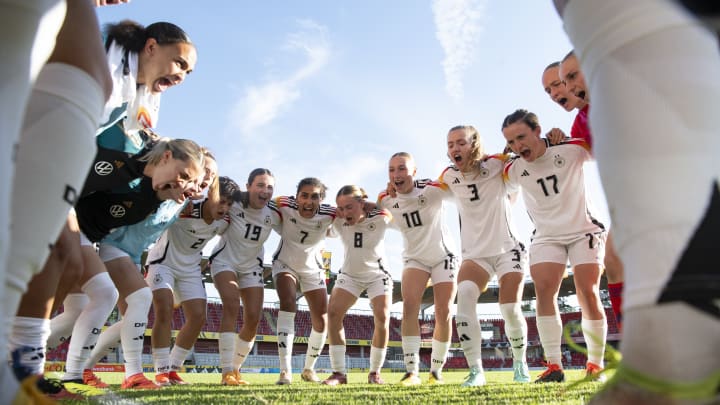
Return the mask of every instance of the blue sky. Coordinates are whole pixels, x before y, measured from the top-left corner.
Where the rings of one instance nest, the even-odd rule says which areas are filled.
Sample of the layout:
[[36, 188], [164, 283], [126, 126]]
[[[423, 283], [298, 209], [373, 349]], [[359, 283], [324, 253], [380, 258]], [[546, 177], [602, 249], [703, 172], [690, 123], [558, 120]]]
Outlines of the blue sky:
[[[327, 202], [334, 204], [334, 195], [343, 184], [358, 184], [366, 190], [373, 201], [387, 181], [387, 161], [392, 153], [404, 150], [415, 155], [419, 177], [436, 178], [449, 162], [445, 154], [447, 129], [462, 123], [477, 127], [489, 152], [500, 152], [505, 144], [499, 126], [506, 115], [521, 107], [537, 113], [544, 129], [559, 127], [568, 132], [575, 113], [567, 113], [549, 99], [542, 89], [540, 78], [545, 65], [566, 55], [571, 48], [551, 1], [526, 0], [507, 2], [476, 0], [317, 1], [289, 2], [133, 0], [130, 4], [97, 9], [101, 24], [128, 18], [145, 25], [159, 21], [171, 21], [187, 31], [198, 49], [198, 64], [185, 83], [164, 93], [157, 131], [164, 136], [190, 138], [210, 148], [218, 159], [221, 172], [244, 186], [249, 172], [256, 167], [267, 167], [276, 175], [276, 195], [294, 195], [297, 182], [304, 177], [318, 177], [329, 186]], [[401, 237], [390, 230], [386, 242], [391, 271], [399, 281], [401, 270]], [[588, 186], [601, 219], [608, 218], [594, 163], [589, 165]], [[519, 238], [527, 240], [532, 229], [521, 201], [513, 210]], [[326, 247], [333, 252], [333, 272], [342, 263], [342, 246], [330, 239]], [[447, 217], [454, 234], [458, 235], [454, 205], [449, 204]], [[275, 249], [278, 239], [273, 235], [266, 246], [268, 257]], [[267, 302], [276, 299], [267, 293]]]

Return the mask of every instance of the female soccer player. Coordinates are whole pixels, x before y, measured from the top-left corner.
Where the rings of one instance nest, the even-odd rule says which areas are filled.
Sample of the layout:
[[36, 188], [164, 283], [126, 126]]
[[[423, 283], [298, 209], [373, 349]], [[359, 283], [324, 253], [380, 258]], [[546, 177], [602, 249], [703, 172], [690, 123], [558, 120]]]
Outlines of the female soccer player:
[[574, 277], [578, 300], [582, 310], [581, 324], [588, 351], [587, 374], [595, 375], [602, 369], [607, 329], [605, 314], [599, 295], [599, 284], [606, 232], [603, 226], [592, 216], [585, 191], [583, 168], [583, 163], [591, 158], [587, 143], [582, 140], [572, 140], [550, 147], [540, 136], [541, 129], [536, 115], [520, 108], [506, 117], [502, 125], [502, 131], [508, 145], [519, 157], [507, 162], [504, 171], [504, 177], [511, 190], [521, 187], [528, 212], [536, 228], [533, 233], [530, 251], [530, 270], [535, 286], [537, 301], [537, 327], [548, 364], [547, 369], [535, 382], [562, 382], [565, 378], [561, 361], [561, 345], [562, 325], [557, 304], [557, 297], [567, 261], [575, 268]]
[[387, 260], [385, 256], [384, 239], [385, 231], [393, 218], [388, 210], [374, 209], [366, 214], [366, 192], [357, 186], [348, 185], [341, 188], [336, 196], [337, 216], [331, 230], [331, 236], [339, 236], [345, 248], [345, 255], [343, 264], [330, 297], [328, 315], [329, 354], [333, 373], [322, 383], [326, 385], [347, 384], [345, 360], [346, 345], [343, 324], [345, 315], [363, 291], [367, 290], [374, 316], [374, 329], [370, 354], [370, 365], [368, 377], [368, 384], [384, 384], [379, 372], [384, 362], [389, 336], [389, 310], [392, 303], [393, 280], [385, 266]]
[[[268, 169], [258, 168], [249, 173], [246, 192], [241, 193], [240, 200], [233, 203], [229, 213], [231, 220], [230, 226], [214, 249], [210, 259], [212, 278], [221, 298], [223, 310], [220, 327], [219, 346], [222, 375], [221, 384], [233, 386], [250, 384], [240, 376], [240, 368], [253, 345], [262, 314], [264, 291], [263, 274], [264, 244], [273, 229], [278, 227], [281, 219], [277, 211], [268, 206], [273, 194], [275, 179]], [[243, 306], [243, 322], [240, 332], [236, 334], [236, 326], [241, 298]]]
[[[571, 134], [574, 139], [580, 137], [587, 140], [592, 148], [592, 141], [588, 118], [590, 103], [590, 95], [577, 59], [573, 50], [560, 63], [557, 73], [566, 85], [568, 91], [576, 95], [578, 99], [582, 99], [586, 104], [578, 113]], [[624, 276], [624, 268], [614, 246], [612, 229], [609, 229], [607, 237], [604, 264], [605, 273], [607, 278], [609, 296], [614, 314], [619, 327], [622, 325], [622, 295]]]
[[314, 370], [315, 362], [325, 343], [328, 299], [320, 250], [329, 228], [336, 216], [336, 209], [328, 204], [321, 204], [325, 197], [327, 188], [318, 178], [304, 178], [298, 183], [296, 196], [284, 196], [274, 199], [270, 206], [279, 212], [283, 219], [280, 244], [274, 255], [273, 272], [276, 288], [280, 301], [280, 309], [277, 322], [278, 340], [278, 348], [280, 360], [280, 374], [277, 385], [291, 384], [292, 380], [291, 356], [294, 337], [294, 323], [298, 287], [305, 296], [309, 307], [312, 324], [312, 330], [308, 340], [308, 347], [304, 368], [301, 376], [304, 381], [321, 382]]
[[401, 385], [420, 385], [419, 367], [420, 331], [418, 318], [422, 296], [429, 280], [432, 280], [435, 309], [435, 326], [432, 345], [432, 362], [428, 384], [440, 384], [444, 383], [441, 373], [451, 342], [451, 328], [450, 305], [454, 302], [456, 291], [456, 256], [452, 253], [451, 240], [443, 219], [443, 199], [449, 197], [446, 186], [427, 179], [414, 181], [417, 169], [413, 158], [409, 153], [400, 152], [393, 155], [389, 162], [389, 187], [398, 193], [394, 198], [386, 191], [379, 194], [378, 206], [391, 212], [393, 216], [393, 225], [402, 232], [404, 245], [403, 256], [404, 266], [401, 283], [403, 304], [402, 333], [402, 344], [407, 372], [400, 381]]
[[[155, 382], [161, 386], [186, 384], [177, 373], [193, 346], [206, 320], [206, 304], [207, 298], [200, 269], [201, 250], [214, 236], [222, 234], [229, 226], [230, 218], [227, 214], [239, 191], [237, 184], [227, 177], [220, 177], [217, 188], [210, 189], [205, 200], [186, 206], [179, 218], [167, 229], [147, 255], [148, 271], [145, 279], [153, 291], [153, 307], [155, 318], [152, 330], [152, 352], [156, 373]], [[174, 347], [170, 351], [171, 323], [175, 301], [179, 302], [185, 316], [185, 321], [176, 338]]]
[[684, 5], [718, 27], [717, 3], [698, 1], [609, 1], [555, 0], [583, 70], [593, 101], [590, 118], [596, 138], [595, 154], [614, 223], [615, 244], [626, 267], [624, 292], [623, 359], [609, 386], [600, 392], [592, 403], [669, 403], [674, 402], [717, 403], [720, 384], [720, 358], [717, 354], [720, 333], [719, 276], [714, 260], [720, 211], [718, 183], [720, 143], [716, 115], [720, 98], [720, 62], [717, 32], [708, 30], [679, 5]]
[[[135, 339], [144, 333], [148, 312], [152, 298], [152, 293], [126, 252], [114, 255], [119, 249], [104, 253], [102, 259], [89, 243], [102, 240], [112, 229], [142, 221], [166, 199], [171, 199], [181, 203], [191, 194], [196, 192], [204, 164], [204, 150], [192, 141], [161, 139], [150, 151], [139, 159], [136, 165], [126, 164], [120, 172], [127, 172], [125, 176], [117, 174], [117, 181], [127, 186], [127, 175], [137, 172], [142, 174], [136, 187], [118, 193], [118, 187], [107, 180], [103, 183], [109, 189], [92, 192], [87, 188], [98, 185], [89, 179], [85, 190], [90, 193], [80, 199], [76, 209], [81, 230], [88, 241], [82, 246], [85, 263], [85, 272], [105, 272], [106, 267], [103, 261], [109, 264], [110, 276], [127, 306], [122, 322], [124, 326], [121, 333], [125, 362], [126, 379], [122, 382], [122, 388], [152, 388], [156, 385], [142, 375], [141, 361], [142, 341]], [[127, 261], [127, 266], [118, 261]], [[113, 265], [114, 260], [119, 266]]]
[[462, 261], [458, 277], [458, 290], [456, 324], [462, 347], [470, 368], [470, 374], [462, 386], [479, 386], [485, 384], [481, 354], [482, 337], [476, 309], [479, 296], [485, 291], [491, 278], [497, 275], [499, 286], [498, 303], [505, 322], [505, 330], [513, 352], [514, 381], [529, 382], [530, 378], [526, 358], [527, 336], [527, 325], [521, 309], [524, 278], [527, 267], [527, 254], [523, 245], [514, 236], [510, 207], [510, 196], [502, 177], [505, 162], [510, 158], [506, 155], [486, 155], [483, 149], [481, 137], [473, 126], [457, 126], [450, 129], [447, 136], [447, 155], [453, 164], [444, 170], [438, 181], [452, 191], [458, 208], [461, 224]]

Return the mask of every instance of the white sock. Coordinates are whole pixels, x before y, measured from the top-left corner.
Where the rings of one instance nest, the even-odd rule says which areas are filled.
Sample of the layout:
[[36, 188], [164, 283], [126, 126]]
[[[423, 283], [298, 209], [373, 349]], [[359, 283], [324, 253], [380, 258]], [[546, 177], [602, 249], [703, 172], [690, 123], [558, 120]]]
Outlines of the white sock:
[[591, 320], [582, 318], [581, 325], [588, 352], [587, 356], [589, 361], [601, 367], [604, 367], [604, 356], [607, 333], [607, 322], [605, 318], [598, 320]]
[[432, 341], [431, 364], [431, 371], [441, 372], [446, 360], [447, 354], [451, 345], [451, 341], [443, 342], [433, 339]]
[[152, 293], [149, 287], [144, 287], [126, 296], [127, 307], [121, 330], [121, 341], [125, 363], [125, 376], [127, 378], [138, 373], [142, 373], [142, 352], [144, 340], [144, 336], [148, 318], [148, 314], [152, 301]]
[[170, 372], [170, 347], [165, 347], [163, 348], [152, 348], [152, 356], [156, 374], [161, 374]]
[[277, 325], [278, 339], [278, 351], [280, 362], [280, 369], [284, 371], [292, 370], [291, 360], [293, 343], [294, 341], [294, 324], [295, 312], [278, 311]]
[[82, 311], [89, 302], [88, 296], [83, 293], [73, 293], [67, 295], [63, 303], [63, 312], [51, 319], [51, 333], [47, 343], [48, 351], [52, 351], [70, 338], [76, 321]]
[[345, 358], [346, 350], [346, 345], [329, 345], [329, 352], [332, 371], [347, 374]]
[[559, 315], [553, 315], [549, 316], [536, 316], [536, 322], [541, 344], [545, 353], [545, 357], [547, 362], [558, 365], [562, 368], [561, 349], [562, 323]]
[[370, 355], [370, 365], [369, 372], [379, 372], [383, 365], [385, 360], [387, 349], [386, 347], [382, 348], [378, 348], [374, 346], [371, 346]]
[[461, 345], [469, 367], [476, 367], [482, 371], [482, 360], [481, 356], [482, 344], [481, 326], [478, 320], [477, 311], [477, 301], [480, 295], [479, 289], [476, 283], [468, 280], [458, 283], [457, 304], [457, 313], [455, 318], [456, 326]]
[[404, 355], [404, 361], [406, 368], [407, 372], [419, 373], [419, 360], [420, 340], [420, 336], [402, 336], [401, 340], [402, 342], [402, 347]]
[[58, 63], [51, 63], [42, 68], [30, 98], [17, 151], [15, 171], [22, 174], [22, 181], [15, 182], [12, 193], [11, 218], [15, 219], [11, 226], [11, 237], [6, 280], [6, 293], [3, 305], [6, 314], [15, 314], [21, 297], [26, 290], [29, 280], [41, 270], [50, 252], [48, 247], [54, 244], [66, 221], [67, 214], [76, 201], [95, 154], [96, 148], [94, 136], [104, 104], [104, 95], [100, 86], [89, 74], [74, 66]]
[[499, 304], [501, 313], [505, 321], [505, 331], [512, 349], [513, 357], [514, 361], [526, 363], [527, 337], [527, 323], [525, 318], [522, 313], [521, 304], [518, 302]]
[[244, 340], [237, 336], [235, 343], [235, 348], [233, 364], [233, 369], [238, 371], [241, 369], [242, 365], [246, 359], [248, 354], [252, 348], [254, 344], [254, 340], [248, 342]]
[[232, 372], [233, 370], [233, 359], [235, 348], [235, 339], [236, 333], [232, 332], [221, 332], [219, 336], [218, 344], [219, 346], [220, 364], [223, 373]]
[[81, 288], [88, 298], [89, 302], [78, 318], [71, 333], [76, 337], [70, 340], [66, 361], [66, 372], [63, 378], [65, 380], [80, 379], [84, 368], [84, 364], [97, 344], [103, 325], [117, 303], [118, 293], [108, 273], [103, 272], [96, 275], [86, 282]]
[[188, 356], [190, 349], [186, 349], [179, 346], [175, 344], [172, 349], [170, 353], [170, 371], [176, 371], [180, 370]]
[[113, 349], [117, 349], [121, 343], [121, 332], [124, 322], [123, 318], [106, 329], [100, 334], [95, 347], [91, 352], [82, 369], [92, 369], [101, 359], [109, 354]]
[[[0, 143], [0, 314], [0, 325], [9, 325], [15, 317], [17, 306], [22, 295], [11, 291], [8, 300], [14, 302], [12, 308], [5, 310], [6, 276], [11, 270], [6, 267], [13, 236], [11, 230], [12, 206], [15, 166], [15, 148], [19, 139], [24, 116], [31, 89], [40, 68], [44, 64], [54, 47], [56, 37], [65, 16], [65, 1], [55, 0], [29, 2], [9, 0], [1, 0], [0, 5], [0, 47], [3, 51], [3, 64], [0, 76]], [[17, 390], [17, 382], [8, 367], [1, 367], [0, 372], [0, 403], [11, 403]], [[3, 327], [0, 331], [0, 358], [4, 362], [8, 356], [8, 338], [11, 328]]]
[[30, 374], [27, 375], [39, 375], [44, 373], [45, 353], [45, 343], [50, 333], [50, 320], [42, 318], [15, 317], [12, 327], [12, 331], [9, 340], [9, 349], [12, 354], [13, 366], [15, 369], [22, 368]]
[[326, 332], [318, 332], [312, 329], [310, 335], [308, 339], [308, 345], [305, 362], [304, 369], [314, 369], [315, 364], [325, 344]]

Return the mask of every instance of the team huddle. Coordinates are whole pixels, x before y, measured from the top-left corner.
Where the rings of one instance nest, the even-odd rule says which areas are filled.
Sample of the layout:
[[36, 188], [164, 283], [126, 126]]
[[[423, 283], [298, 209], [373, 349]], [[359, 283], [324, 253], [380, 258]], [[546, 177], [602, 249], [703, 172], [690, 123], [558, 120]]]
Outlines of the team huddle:
[[[608, 202], [615, 209], [613, 231], [596, 219], [585, 189], [583, 164], [597, 156], [602, 173], [614, 172], [623, 164], [609, 165], [616, 139], [598, 141], [611, 130], [624, 134], [626, 121], [601, 118], [625, 115], [608, 107], [613, 87], [600, 87], [594, 79], [607, 80], [601, 58], [626, 45], [623, 41], [590, 47], [595, 32], [605, 32], [606, 25], [577, 25], [594, 7], [588, 0], [556, 1], [576, 49], [542, 71], [542, 87], [565, 111], [579, 110], [570, 133], [555, 128], [544, 133], [537, 115], [521, 108], [509, 113], [499, 125], [507, 147], [504, 151], [486, 151], [480, 133], [470, 125], [452, 126], [445, 135], [449, 164], [436, 179], [416, 179], [417, 167], [411, 153], [397, 152], [388, 158], [388, 183], [375, 199], [357, 184], [340, 187], [331, 203], [326, 202], [328, 189], [318, 177], [299, 178], [295, 195], [274, 196], [275, 177], [269, 168], [252, 169], [243, 187], [230, 177], [208, 149], [191, 140], [162, 137], [155, 133], [162, 92], [184, 81], [194, 68], [198, 53], [188, 34], [173, 23], [159, 22], [145, 27], [128, 20], [106, 26], [101, 36], [90, 2], [68, 0], [63, 19], [38, 5], [37, 14], [54, 16], [55, 48], [42, 50], [49, 56], [30, 66], [31, 85], [22, 123], [3, 119], [3, 131], [21, 133], [15, 168], [26, 184], [38, 184], [12, 194], [13, 229], [23, 229], [11, 243], [0, 245], [9, 258], [4, 280], [3, 315], [10, 326], [0, 342], [11, 368], [0, 370], [2, 399], [43, 403], [41, 397], [74, 398], [67, 384], [109, 387], [91, 370], [118, 342], [122, 347], [125, 375], [120, 389], [154, 389], [188, 383], [178, 374], [205, 324], [207, 299], [201, 268], [202, 251], [211, 239], [220, 237], [208, 261], [213, 282], [223, 303], [218, 342], [222, 386], [250, 385], [240, 371], [253, 346], [263, 312], [265, 243], [273, 231], [281, 237], [272, 260], [272, 276], [280, 301], [277, 323], [279, 385], [291, 384], [298, 290], [307, 301], [312, 324], [301, 379], [330, 386], [348, 384], [343, 319], [363, 292], [368, 295], [374, 319], [367, 383], [385, 384], [380, 372], [387, 354], [393, 282], [383, 242], [388, 229], [399, 231], [403, 239], [401, 340], [406, 372], [398, 383], [404, 386], [420, 385], [420, 310], [425, 287], [432, 285], [435, 314], [428, 384], [444, 384], [442, 372], [451, 343], [454, 302], [458, 303], [454, 321], [470, 371], [462, 386], [475, 387], [487, 384], [482, 365], [482, 338], [476, 303], [494, 277], [499, 285], [498, 305], [512, 352], [514, 382], [531, 382], [526, 356], [528, 327], [520, 306], [525, 277], [529, 273], [535, 285], [537, 327], [547, 366], [535, 383], [565, 382], [561, 353], [562, 325], [556, 300], [569, 263], [582, 316], [580, 323], [587, 351], [586, 378], [603, 379], [607, 324], [599, 289], [601, 275], [606, 272], [613, 312], [627, 334], [627, 359], [615, 378], [615, 392], [630, 384], [663, 396], [662, 382], [678, 379], [673, 373], [661, 374], [657, 381], [638, 377], [640, 372], [652, 374], [653, 354], [665, 346], [646, 344], [641, 328], [661, 329], [656, 312], [660, 303], [672, 308], [674, 320], [702, 329], [711, 339], [710, 349], [688, 348], [684, 354], [703, 361], [693, 380], [703, 379], [706, 394], [719, 387], [716, 361], [702, 352], [717, 347], [717, 289], [687, 287], [700, 279], [713, 284], [714, 277], [693, 273], [712, 226], [720, 199], [715, 186], [711, 196], [687, 209], [681, 235], [644, 239], [632, 245], [633, 232], [662, 216], [639, 216], [622, 192], [638, 186], [608, 187]], [[45, 139], [46, 132], [56, 130], [82, 135], [68, 152], [69, 166], [38, 181], [27, 167], [32, 164], [53, 172], [49, 156], [63, 151], [62, 142]], [[665, 4], [653, 14], [659, 20], [685, 23], [700, 52], [717, 48], [717, 38], [710, 38], [690, 17]], [[343, 264], [329, 298], [321, 254], [325, 238], [339, 238], [345, 250]], [[69, 340], [64, 376], [58, 381], [43, 378], [45, 352]], [[520, 192], [535, 229], [526, 247], [514, 230], [511, 207]], [[456, 204], [460, 219], [460, 250], [453, 247], [442, 209], [445, 202]], [[151, 340], [155, 377], [143, 374], [142, 350], [151, 304], [154, 315]], [[315, 364], [327, 341], [332, 374], [323, 380], [316, 374]], [[181, 305], [186, 320], [171, 346], [171, 320], [175, 304]], [[624, 270], [618, 252], [635, 268], [623, 312]], [[667, 248], [651, 269], [637, 257], [657, 245]], [[103, 331], [103, 326], [116, 305], [122, 319]], [[633, 172], [651, 173], [665, 169], [651, 161]], [[74, 39], [96, 36], [83, 50], [70, 46]], [[664, 272], [655, 284], [637, 281], [654, 271]], [[615, 402], [611, 389], [597, 400]], [[236, 334], [236, 321], [242, 308], [243, 325]], [[704, 176], [685, 186], [701, 188]], [[619, 18], [607, 10], [607, 22]], [[620, 0], [607, 8], [623, 9]], [[63, 198], [45, 201], [52, 192]], [[670, 199], [668, 206], [685, 203]]]

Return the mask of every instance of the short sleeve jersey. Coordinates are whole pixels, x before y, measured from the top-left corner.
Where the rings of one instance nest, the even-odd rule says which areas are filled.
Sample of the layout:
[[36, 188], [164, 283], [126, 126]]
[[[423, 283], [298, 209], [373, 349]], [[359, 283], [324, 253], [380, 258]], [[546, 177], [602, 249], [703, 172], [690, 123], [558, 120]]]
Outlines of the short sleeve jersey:
[[433, 266], [445, 260], [448, 255], [453, 255], [452, 241], [443, 219], [444, 215], [443, 200], [451, 197], [446, 185], [429, 179], [415, 180], [415, 186], [412, 191], [406, 194], [399, 194], [395, 197], [391, 197], [387, 192], [380, 192], [378, 199], [378, 206], [391, 212], [393, 218], [392, 225], [399, 230], [403, 236], [404, 249], [403, 254], [403, 260], [414, 260], [428, 266]]
[[454, 195], [460, 217], [460, 230], [462, 253], [463, 258], [481, 258], [490, 257], [505, 253], [515, 248], [517, 241], [513, 233], [509, 204], [508, 191], [502, 176], [504, 165], [510, 158], [507, 154], [493, 155], [479, 163], [479, 167], [471, 173], [463, 173], [454, 165], [447, 167], [440, 176], [438, 181], [448, 187]]
[[591, 214], [585, 188], [583, 166], [584, 162], [591, 159], [588, 144], [584, 140], [572, 139], [553, 146], [548, 146], [544, 154], [531, 163], [521, 158], [514, 158], [507, 163], [504, 170], [504, 177], [510, 188], [520, 187], [529, 214], [536, 228], [533, 234], [532, 242], [552, 242], [565, 243], [579, 235], [602, 230], [603, 226]]
[[192, 205], [189, 213], [182, 213], [179, 217], [162, 235], [159, 240], [148, 253], [147, 264], [162, 264], [179, 271], [198, 272], [204, 246], [215, 236], [224, 232], [230, 224], [229, 215], [219, 220], [215, 220], [208, 224], [203, 217], [203, 210], [207, 209], [204, 201]]
[[369, 282], [388, 276], [388, 272], [385, 266], [386, 260], [384, 241], [385, 232], [392, 219], [391, 213], [387, 210], [374, 209], [360, 222], [353, 225], [347, 224], [343, 218], [337, 217], [333, 224], [331, 236], [339, 236], [345, 248], [344, 262], [340, 273], [347, 274], [360, 281]]
[[213, 260], [217, 260], [233, 265], [237, 271], [254, 269], [263, 263], [263, 245], [270, 235], [271, 231], [281, 223], [282, 218], [278, 210], [268, 204], [260, 209], [245, 207], [242, 203], [234, 202], [228, 214], [231, 219], [230, 227], [221, 237], [221, 241], [216, 246], [211, 256]]
[[317, 213], [311, 218], [305, 218], [300, 215], [295, 197], [291, 196], [280, 196], [269, 204], [281, 213], [283, 220], [281, 232], [281, 240], [276, 251], [273, 256], [273, 260], [278, 260], [296, 271], [322, 268], [321, 250], [328, 230], [336, 216], [336, 208], [326, 204], [321, 204]]

